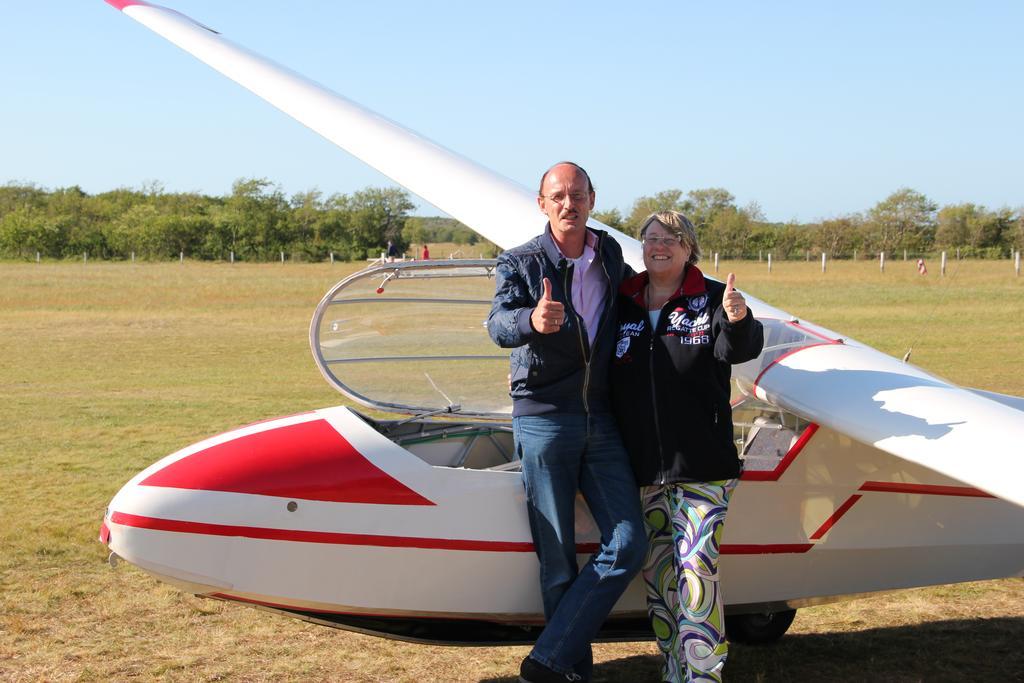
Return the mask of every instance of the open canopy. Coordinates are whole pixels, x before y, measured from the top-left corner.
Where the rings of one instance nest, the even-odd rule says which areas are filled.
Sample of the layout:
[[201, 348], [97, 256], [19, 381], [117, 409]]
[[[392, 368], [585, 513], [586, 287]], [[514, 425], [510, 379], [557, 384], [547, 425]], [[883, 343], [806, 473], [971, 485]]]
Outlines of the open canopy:
[[486, 323], [494, 290], [494, 259], [389, 263], [372, 266], [342, 280], [329, 291], [317, 307], [310, 328], [311, 349], [319, 369], [330, 384], [360, 405], [385, 411], [416, 414], [437, 412], [496, 419], [509, 419], [512, 405], [508, 393], [508, 353], [495, 346], [487, 334]]

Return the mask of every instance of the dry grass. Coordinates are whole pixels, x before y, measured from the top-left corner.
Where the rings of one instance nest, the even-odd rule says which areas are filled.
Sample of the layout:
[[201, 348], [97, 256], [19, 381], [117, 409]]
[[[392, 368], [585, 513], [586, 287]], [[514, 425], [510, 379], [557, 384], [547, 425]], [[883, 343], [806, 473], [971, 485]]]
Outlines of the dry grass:
[[[525, 647], [464, 649], [413, 645], [322, 628], [254, 609], [184, 596], [126, 565], [111, 571], [95, 538], [105, 503], [130, 476], [163, 455], [204, 436], [255, 420], [338, 403], [310, 361], [306, 338], [309, 316], [322, 293], [352, 267], [347, 265], [0, 264], [0, 636], [0, 681], [123, 680], [510, 681]], [[763, 263], [722, 264], [736, 272], [740, 286], [783, 308], [900, 356], [912, 342], [915, 362], [963, 384], [1024, 395], [1020, 331], [1024, 316], [1024, 284], [1006, 262], [964, 262], [954, 278], [919, 278], [908, 263], [892, 262], [883, 276], [872, 263], [835, 263], [823, 277], [816, 263], [776, 262], [770, 276]], [[1024, 585], [1018, 578], [881, 595], [849, 603], [801, 610], [788, 636], [770, 648], [733, 647], [727, 673], [733, 681], [864, 681], [1023, 680]], [[659, 660], [651, 643], [597, 645], [598, 681], [654, 680]]]

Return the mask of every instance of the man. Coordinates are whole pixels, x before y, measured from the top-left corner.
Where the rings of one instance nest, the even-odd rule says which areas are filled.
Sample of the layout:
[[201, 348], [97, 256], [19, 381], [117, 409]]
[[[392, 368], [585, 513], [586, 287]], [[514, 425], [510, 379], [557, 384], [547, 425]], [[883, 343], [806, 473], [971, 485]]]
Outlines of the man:
[[[515, 444], [522, 466], [530, 525], [540, 565], [540, 583], [547, 625], [521, 667], [520, 680], [529, 683], [589, 679], [592, 667], [591, 643], [614, 604], [643, 564], [646, 548], [638, 491], [610, 409], [607, 368], [615, 345], [615, 296], [626, 270], [619, 245], [608, 234], [585, 227], [595, 201], [595, 191], [587, 173], [575, 163], [561, 162], [542, 175], [537, 202], [549, 220], [543, 234], [499, 256], [494, 299], [487, 326], [492, 339], [502, 347], [512, 348], [510, 381]], [[601, 548], [580, 570], [577, 565], [573, 512], [577, 490], [581, 491], [601, 533]]]

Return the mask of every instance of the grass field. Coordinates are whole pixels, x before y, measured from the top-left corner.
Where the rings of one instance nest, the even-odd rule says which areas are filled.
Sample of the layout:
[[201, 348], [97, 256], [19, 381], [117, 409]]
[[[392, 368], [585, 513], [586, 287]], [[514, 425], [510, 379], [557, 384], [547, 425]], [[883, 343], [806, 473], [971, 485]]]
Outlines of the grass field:
[[[171, 590], [128, 565], [111, 570], [96, 536], [105, 504], [127, 479], [160, 457], [208, 435], [264, 418], [337, 404], [340, 397], [325, 384], [310, 358], [306, 331], [313, 308], [330, 285], [352, 270], [352, 265], [302, 265], [2, 263], [0, 271], [0, 680], [165, 680], [512, 681], [526, 648], [448, 648], [411, 645], [328, 629], [243, 607], [200, 599]], [[783, 308], [900, 357], [912, 345], [914, 363], [958, 383], [1024, 396], [1024, 282], [1006, 261], [952, 263], [947, 278], [917, 276], [913, 264], [896, 261], [880, 274], [876, 263], [833, 263], [824, 275], [818, 263], [776, 262], [772, 274], [757, 261], [721, 265], [737, 273], [737, 286]], [[1005, 580], [928, 588], [801, 610], [789, 634], [773, 648], [733, 647], [726, 675], [730, 681], [863, 681], [1024, 680], [1024, 582]], [[597, 681], [655, 680], [659, 664], [653, 643], [598, 645]]]

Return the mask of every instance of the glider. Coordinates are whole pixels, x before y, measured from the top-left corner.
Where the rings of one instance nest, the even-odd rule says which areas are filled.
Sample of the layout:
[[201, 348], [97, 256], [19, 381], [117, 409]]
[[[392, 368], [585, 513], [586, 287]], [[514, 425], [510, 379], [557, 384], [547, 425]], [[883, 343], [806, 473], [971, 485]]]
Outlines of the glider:
[[[534, 554], [512, 442], [506, 384], [507, 356], [496, 351], [483, 328], [493, 290], [493, 260], [379, 264], [345, 279], [328, 292], [314, 313], [309, 336], [314, 358], [326, 380], [359, 405], [406, 415], [384, 419], [339, 406], [259, 423], [210, 438], [165, 457], [130, 480], [110, 502], [99, 535], [116, 556], [196, 595], [246, 603], [332, 626], [415, 641], [480, 644], [530, 642], [543, 622]], [[731, 505], [721, 552], [730, 638], [761, 643], [782, 636], [798, 607], [899, 588], [1024, 575], [1024, 399], [960, 387], [747, 295], [748, 305], [765, 326], [765, 349], [759, 358], [735, 368], [734, 414], [745, 469]], [[169, 8], [139, 1], [105, 1], [505, 249], [523, 242], [544, 228], [533, 192], [225, 39], [221, 34]], [[605, 639], [649, 638], [643, 592], [636, 583], [622, 599], [601, 633]], [[583, 557], [596, 547], [597, 535], [580, 500], [576, 544]], [[590, 219], [615, 236], [634, 268], [642, 266], [638, 242]], [[387, 322], [401, 315], [417, 315], [415, 331], [397, 330]]]

